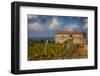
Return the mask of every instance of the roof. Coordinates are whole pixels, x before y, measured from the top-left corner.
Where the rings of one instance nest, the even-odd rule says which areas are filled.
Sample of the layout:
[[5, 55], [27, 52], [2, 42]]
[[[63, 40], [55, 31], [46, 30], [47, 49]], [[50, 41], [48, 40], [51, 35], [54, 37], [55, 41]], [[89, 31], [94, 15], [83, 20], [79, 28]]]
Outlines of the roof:
[[56, 32], [56, 34], [83, 34], [85, 32], [67, 32], [61, 31], [63, 32]]

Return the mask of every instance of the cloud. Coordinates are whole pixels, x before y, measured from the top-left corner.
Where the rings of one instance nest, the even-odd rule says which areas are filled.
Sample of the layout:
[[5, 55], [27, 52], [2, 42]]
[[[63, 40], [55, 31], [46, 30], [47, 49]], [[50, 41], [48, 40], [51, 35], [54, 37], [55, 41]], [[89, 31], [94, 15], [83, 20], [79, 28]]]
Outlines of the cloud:
[[59, 29], [60, 27], [60, 23], [58, 19], [57, 18], [53, 18], [51, 23], [49, 27], [50, 31], [51, 30]]
[[84, 24], [83, 29], [87, 29], [88, 27], [88, 19], [86, 19], [84, 20], [85, 26]]
[[64, 28], [65, 31], [78, 31], [79, 29], [78, 25], [72, 24], [68, 25], [67, 24]]
[[35, 15], [28, 15], [28, 19], [37, 18], [39, 16]]
[[43, 25], [38, 24], [40, 23], [34, 22], [36, 23], [32, 23], [28, 25], [28, 27], [30, 30], [43, 31], [44, 30]]

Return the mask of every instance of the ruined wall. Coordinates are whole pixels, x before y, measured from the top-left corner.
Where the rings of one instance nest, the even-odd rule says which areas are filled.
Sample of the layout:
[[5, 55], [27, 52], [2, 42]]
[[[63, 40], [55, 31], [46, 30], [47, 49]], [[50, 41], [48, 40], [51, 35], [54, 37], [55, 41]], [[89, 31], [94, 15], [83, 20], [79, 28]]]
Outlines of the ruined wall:
[[67, 39], [72, 38], [74, 43], [76, 44], [79, 43], [77, 44], [82, 44], [84, 39], [83, 38], [83, 34], [78, 34], [74, 33], [76, 34], [72, 33], [74, 34], [67, 33], [63, 34], [59, 33], [61, 34], [56, 34], [55, 37], [55, 43], [62, 43], [67, 40]]

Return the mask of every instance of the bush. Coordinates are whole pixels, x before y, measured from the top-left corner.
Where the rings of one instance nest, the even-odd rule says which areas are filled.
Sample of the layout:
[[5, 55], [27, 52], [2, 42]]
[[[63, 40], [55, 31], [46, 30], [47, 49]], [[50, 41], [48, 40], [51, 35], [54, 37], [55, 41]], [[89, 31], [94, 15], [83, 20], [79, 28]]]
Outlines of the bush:
[[45, 43], [45, 42], [41, 40], [42, 41], [37, 41], [29, 42], [28, 45], [28, 60], [37, 60], [52, 59], [59, 59], [70, 58], [72, 53], [76, 50], [75, 49], [79, 48], [79, 44], [74, 44], [73, 41], [69, 40], [65, 41], [64, 44], [55, 44], [54, 41], [49, 41], [47, 45], [46, 51], [44, 51]]

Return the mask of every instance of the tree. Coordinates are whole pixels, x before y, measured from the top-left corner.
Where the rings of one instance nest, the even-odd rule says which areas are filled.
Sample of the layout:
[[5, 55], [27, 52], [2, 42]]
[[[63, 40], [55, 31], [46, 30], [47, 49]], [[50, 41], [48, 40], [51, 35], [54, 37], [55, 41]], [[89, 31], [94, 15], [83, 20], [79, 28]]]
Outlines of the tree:
[[62, 56], [63, 54], [64, 58], [68, 58], [68, 59], [72, 57], [76, 50], [77, 49], [79, 48], [79, 44], [74, 44], [73, 39], [74, 38], [71, 38], [67, 39], [67, 40], [63, 42], [62, 49]]

